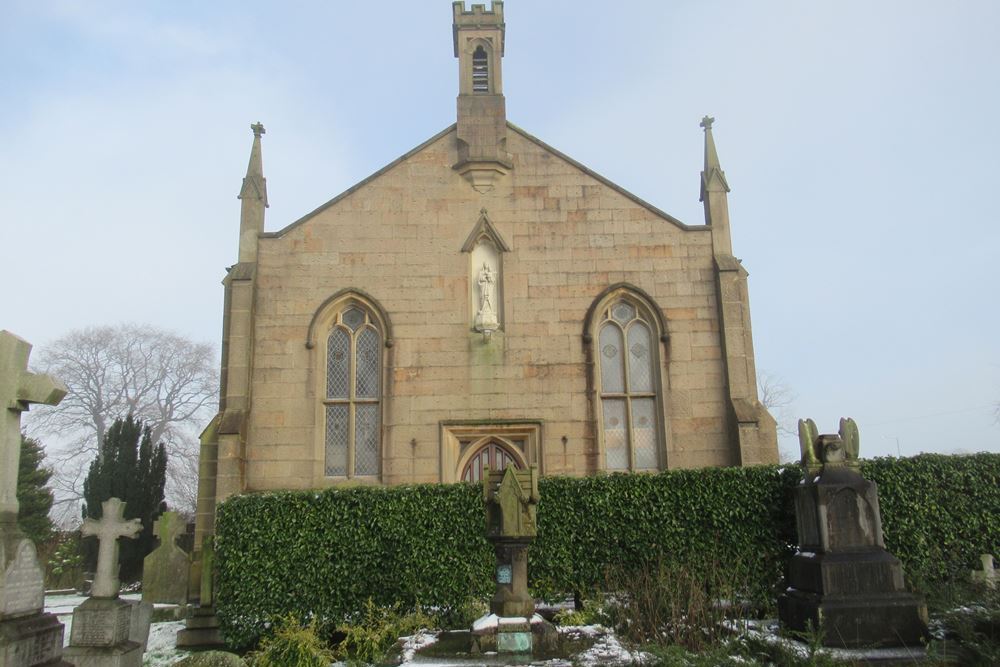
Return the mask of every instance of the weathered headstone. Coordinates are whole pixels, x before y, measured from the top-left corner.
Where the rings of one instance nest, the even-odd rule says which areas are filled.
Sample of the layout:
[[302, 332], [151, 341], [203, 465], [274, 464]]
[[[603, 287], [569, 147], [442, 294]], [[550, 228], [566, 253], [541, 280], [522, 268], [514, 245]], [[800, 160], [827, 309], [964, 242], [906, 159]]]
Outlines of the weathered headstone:
[[68, 665], [61, 660], [64, 628], [54, 615], [44, 613], [44, 571], [38, 561], [34, 544], [23, 535], [17, 526], [18, 504], [16, 494], [21, 442], [20, 416], [32, 404], [57, 405], [67, 393], [66, 386], [49, 376], [30, 373], [26, 368], [32, 345], [6, 331], [0, 331], [0, 451], [0, 667], [32, 667], [38, 665]]
[[201, 566], [200, 577], [199, 605], [191, 609], [184, 628], [178, 631], [175, 644], [177, 648], [192, 649], [220, 648], [225, 646], [221, 633], [219, 620], [214, 611], [213, 590], [214, 556], [214, 548], [212, 536], [207, 536], [203, 542], [200, 557]]
[[537, 466], [522, 471], [510, 466], [505, 470], [495, 471], [485, 470], [483, 484], [486, 513], [487, 538], [493, 543], [496, 558], [495, 593], [490, 604], [491, 614], [476, 621], [472, 630], [475, 648], [481, 651], [495, 650], [501, 653], [523, 653], [532, 651], [534, 643], [533, 635], [538, 635], [542, 643], [550, 643], [554, 635], [554, 629], [534, 613], [535, 603], [528, 590], [527, 561], [527, 549], [536, 536], [536, 507], [539, 500]]
[[177, 512], [164, 512], [157, 520], [154, 527], [154, 532], [161, 542], [143, 561], [142, 601], [152, 603], [164, 603], [185, 604], [187, 600], [188, 577], [191, 561], [189, 555], [177, 546], [176, 539], [186, 529]]
[[990, 554], [981, 554], [980, 558], [982, 566], [982, 570], [971, 570], [971, 578], [973, 582], [985, 585], [989, 589], [994, 591], [997, 587], [997, 581], [998, 577], [997, 572], [994, 566], [994, 557]]
[[783, 627], [794, 632], [816, 632], [825, 646], [849, 648], [916, 646], [927, 636], [927, 611], [922, 599], [905, 591], [901, 564], [884, 547], [876, 483], [863, 478], [858, 470], [859, 433], [852, 419], [842, 419], [838, 435], [819, 435], [812, 420], [799, 421], [799, 430], [804, 478], [795, 489], [795, 506], [799, 547], [790, 564], [787, 590], [779, 598], [779, 617]]
[[123, 515], [126, 504], [117, 498], [112, 498], [102, 503], [102, 516], [100, 520], [86, 519], [81, 530], [83, 537], [95, 537], [99, 540], [98, 559], [91, 597], [74, 610], [71, 630], [70, 645], [65, 651], [66, 658], [78, 667], [138, 667], [142, 664], [143, 638], [148, 636], [148, 628], [152, 605], [144, 603], [145, 609], [136, 609], [134, 605], [119, 599], [118, 562], [118, 537], [135, 538], [142, 529], [139, 519], [124, 520]]

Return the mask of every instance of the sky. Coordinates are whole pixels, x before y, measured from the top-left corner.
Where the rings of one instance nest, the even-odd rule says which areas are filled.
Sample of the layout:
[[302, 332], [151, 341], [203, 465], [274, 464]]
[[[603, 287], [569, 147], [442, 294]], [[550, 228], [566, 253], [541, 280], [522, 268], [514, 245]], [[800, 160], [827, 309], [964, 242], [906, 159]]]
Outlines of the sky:
[[[994, 408], [1000, 399], [1000, 277], [994, 263], [1000, 244], [1000, 219], [992, 200], [1000, 170], [1000, 6], [993, 0], [757, 0], [631, 0], [627, 3], [507, 0], [504, 81], [508, 120], [689, 225], [705, 222], [699, 195], [703, 115], [715, 116], [714, 135], [729, 184], [734, 251], [748, 269], [757, 365], [795, 397], [777, 416], [785, 423], [812, 416], [822, 432], [835, 432], [841, 415], [858, 420], [863, 456], [1000, 451], [1000, 428]], [[269, 199], [266, 230], [279, 230], [454, 122], [458, 79], [448, 0], [357, 2], [140, 2], [104, 0], [3, 0], [0, 29], [0, 281], [4, 284], [0, 325], [40, 347], [74, 329], [123, 322], [149, 323], [219, 347], [224, 269], [236, 261], [240, 185], [249, 154], [252, 121], [266, 125], [263, 152]], [[784, 436], [782, 450], [796, 452], [796, 437]]]

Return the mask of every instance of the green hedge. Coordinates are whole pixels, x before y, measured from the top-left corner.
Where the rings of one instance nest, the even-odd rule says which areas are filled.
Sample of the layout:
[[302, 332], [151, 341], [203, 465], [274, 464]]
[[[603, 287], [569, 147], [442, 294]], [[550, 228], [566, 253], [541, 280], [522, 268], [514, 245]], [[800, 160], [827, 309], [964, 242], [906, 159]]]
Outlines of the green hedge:
[[[357, 612], [369, 597], [377, 603], [459, 608], [471, 598], [486, 598], [492, 590], [492, 549], [484, 537], [485, 521], [480, 487], [466, 484], [362, 488], [246, 495], [230, 498], [217, 509], [217, 608], [226, 638], [235, 645], [250, 645], [268, 623], [290, 612], [304, 619], [314, 616], [335, 623]], [[788, 558], [795, 548], [794, 515], [789, 492], [801, 476], [798, 467], [761, 466], [668, 471], [657, 475], [606, 475], [584, 478], [551, 477], [540, 480], [539, 535], [530, 551], [529, 574], [535, 594], [549, 596], [593, 590], [603, 585], [608, 568], [631, 568], [662, 561], [700, 571], [723, 568], [734, 573], [750, 598], [773, 603]], [[909, 580], [923, 582], [954, 578], [978, 563], [978, 553], [995, 552], [1000, 541], [1000, 454], [955, 457], [926, 455], [908, 459], [876, 459], [863, 462], [863, 474], [878, 483], [887, 548], [903, 561]]]

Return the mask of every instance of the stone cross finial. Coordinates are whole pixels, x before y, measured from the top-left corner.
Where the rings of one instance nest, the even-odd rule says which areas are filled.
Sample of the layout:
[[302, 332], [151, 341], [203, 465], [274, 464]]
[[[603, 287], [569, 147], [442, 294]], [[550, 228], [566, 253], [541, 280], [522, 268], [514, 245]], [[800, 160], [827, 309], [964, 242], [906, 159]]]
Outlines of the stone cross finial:
[[123, 520], [123, 514], [126, 504], [118, 498], [111, 498], [102, 503], [102, 518], [98, 520], [88, 518], [84, 520], [81, 532], [83, 537], [96, 536], [99, 541], [97, 568], [91, 592], [92, 597], [107, 598], [116, 598], [119, 592], [118, 567], [119, 554], [118, 537], [125, 537], [134, 539], [143, 528], [140, 519]]
[[0, 331], [0, 409], [3, 413], [0, 425], [0, 517], [16, 517], [19, 509], [16, 492], [21, 440], [20, 416], [32, 404], [57, 405], [67, 393], [66, 386], [51, 376], [31, 373], [26, 369], [32, 345], [7, 331]]
[[263, 125], [258, 121], [257, 123], [250, 125], [255, 137], [259, 137], [266, 133]]
[[703, 118], [700, 124], [700, 127], [704, 128], [706, 131], [711, 130], [712, 126], [715, 120], [714, 118], [706, 115]]
[[997, 589], [997, 581], [998, 577], [997, 572], [994, 566], [994, 557], [990, 554], [981, 554], [982, 570], [972, 570], [971, 573], [972, 582], [981, 583], [991, 590]]

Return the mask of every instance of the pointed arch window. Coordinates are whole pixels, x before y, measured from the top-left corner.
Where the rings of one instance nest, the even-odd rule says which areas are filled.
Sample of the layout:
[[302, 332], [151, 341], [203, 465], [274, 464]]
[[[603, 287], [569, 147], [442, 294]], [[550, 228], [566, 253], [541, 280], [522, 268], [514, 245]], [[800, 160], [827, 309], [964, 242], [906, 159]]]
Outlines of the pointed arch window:
[[381, 391], [383, 335], [377, 321], [368, 310], [356, 304], [350, 304], [337, 314], [327, 340], [327, 358], [324, 402], [325, 430], [325, 476], [378, 476], [379, 462], [381, 439]]
[[489, 58], [486, 50], [483, 45], [479, 45], [473, 53], [472, 64], [472, 88], [474, 93], [489, 93]]
[[605, 305], [597, 325], [596, 345], [598, 398], [598, 418], [603, 446], [605, 469], [613, 471], [635, 471], [656, 470], [661, 468], [662, 416], [659, 386], [659, 349], [655, 324], [640, 305], [627, 298], [620, 297]]

